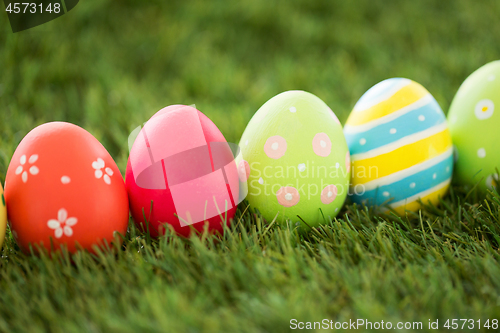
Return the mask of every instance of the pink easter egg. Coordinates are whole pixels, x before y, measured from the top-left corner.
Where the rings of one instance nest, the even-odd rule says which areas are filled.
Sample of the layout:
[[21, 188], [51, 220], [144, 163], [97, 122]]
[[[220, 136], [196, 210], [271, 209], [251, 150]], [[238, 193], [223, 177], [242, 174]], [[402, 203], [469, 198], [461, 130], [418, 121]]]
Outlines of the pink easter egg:
[[201, 112], [190, 106], [172, 105], [157, 112], [144, 126], [135, 140], [130, 153], [126, 174], [126, 185], [129, 197], [131, 213], [137, 225], [144, 231], [149, 231], [152, 236], [162, 235], [169, 224], [180, 235], [188, 237], [192, 229], [202, 232], [206, 224], [210, 232], [222, 232], [224, 223], [228, 223], [234, 216], [238, 202], [239, 184], [239, 172], [231, 150], [225, 138], [213, 122]]

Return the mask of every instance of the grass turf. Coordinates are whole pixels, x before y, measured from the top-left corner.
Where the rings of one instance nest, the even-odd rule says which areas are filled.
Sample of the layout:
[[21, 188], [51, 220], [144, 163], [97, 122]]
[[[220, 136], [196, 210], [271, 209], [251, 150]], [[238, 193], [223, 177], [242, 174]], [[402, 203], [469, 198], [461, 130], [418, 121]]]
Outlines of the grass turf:
[[[371, 86], [387, 77], [409, 77], [424, 85], [446, 111], [459, 85], [474, 69], [500, 57], [499, 1], [361, 1], [355, 2], [268, 1], [260, 0], [240, 2], [212, 1], [87, 1], [61, 18], [31, 30], [12, 35], [5, 13], [0, 16], [0, 179], [3, 183], [9, 161], [19, 141], [35, 126], [48, 121], [61, 120], [76, 123], [93, 133], [110, 152], [123, 172], [126, 166], [128, 133], [161, 108], [174, 103], [194, 104], [215, 122], [229, 141], [237, 142], [251, 116], [265, 101], [284, 90], [303, 89], [320, 96], [344, 122], [357, 99]], [[289, 225], [269, 224], [243, 205], [237, 215], [237, 224], [220, 239], [210, 237], [183, 239], [171, 235], [152, 241], [131, 225], [122, 249], [114, 253], [104, 252], [96, 256], [79, 252], [71, 262], [67, 256], [56, 258], [26, 256], [20, 253], [9, 232], [0, 258], [0, 331], [88, 331], [92, 332], [165, 331], [189, 332], [204, 331], [288, 331], [292, 317], [300, 321], [366, 319], [373, 321], [422, 321], [425, 329], [429, 320], [440, 319], [441, 330], [445, 319], [500, 319], [500, 270], [499, 259], [500, 231], [500, 197], [495, 194], [482, 195], [457, 185], [439, 207], [427, 207], [419, 214], [401, 219], [374, 215], [373, 210], [348, 204], [335, 221], [327, 221], [323, 227], [301, 233]]]

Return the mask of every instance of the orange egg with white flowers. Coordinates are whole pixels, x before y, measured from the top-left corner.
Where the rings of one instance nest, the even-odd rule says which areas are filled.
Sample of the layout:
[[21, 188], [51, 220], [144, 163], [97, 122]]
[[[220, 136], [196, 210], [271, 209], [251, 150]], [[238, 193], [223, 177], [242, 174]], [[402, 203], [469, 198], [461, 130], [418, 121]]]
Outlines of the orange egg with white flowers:
[[20, 143], [13, 156], [6, 175], [5, 194], [8, 217], [13, 235], [17, 242], [24, 251], [28, 252], [31, 246], [36, 250], [38, 245], [50, 251], [57, 250], [65, 245], [71, 254], [79, 249], [94, 250], [95, 246], [101, 246], [114, 240], [117, 232], [125, 235], [128, 223], [129, 215], [127, 194], [122, 176], [114, 160], [98, 140], [85, 130], [75, 125], [62, 122], [52, 122], [40, 126], [31, 131]]

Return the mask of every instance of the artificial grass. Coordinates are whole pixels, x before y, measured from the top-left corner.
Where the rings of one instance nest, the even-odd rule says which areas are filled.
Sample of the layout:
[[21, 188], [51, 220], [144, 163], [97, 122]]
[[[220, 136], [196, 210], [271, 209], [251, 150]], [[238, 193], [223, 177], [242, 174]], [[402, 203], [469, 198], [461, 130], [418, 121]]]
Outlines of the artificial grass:
[[[218, 126], [229, 141], [237, 142], [253, 113], [268, 99], [284, 90], [303, 89], [318, 95], [344, 122], [357, 99], [374, 84], [389, 77], [408, 77], [424, 85], [436, 98], [445, 112], [461, 82], [478, 67], [500, 57], [500, 3], [496, 1], [360, 1], [356, 2], [266, 1], [260, 0], [240, 2], [212, 1], [125, 1], [119, 2], [86, 0], [63, 17], [29, 31], [12, 35], [5, 14], [0, 14], [0, 178], [2, 183], [11, 157], [18, 143], [33, 127], [47, 121], [64, 120], [83, 126], [101, 141], [124, 171], [128, 154], [127, 135], [159, 109], [169, 104], [194, 104]], [[373, 208], [346, 205], [337, 218], [316, 229], [298, 230], [293, 226], [263, 221], [252, 207], [241, 206], [232, 229], [220, 237], [193, 237], [188, 240], [169, 235], [153, 241], [130, 225], [122, 248], [94, 255], [79, 253], [72, 258], [22, 255], [8, 232], [0, 263], [0, 331], [104, 332], [151, 331], [193, 332], [200, 331], [224, 332], [289, 331], [291, 318], [304, 322], [326, 319], [345, 321], [362, 318], [374, 321], [419, 321], [427, 331], [428, 321], [440, 320], [440, 331], [446, 319], [491, 319], [500, 319], [500, 226], [500, 199], [496, 193], [481, 194], [472, 189], [456, 186], [439, 207], [427, 207], [420, 213], [401, 218], [377, 215]]]
[[301, 231], [290, 225], [267, 224], [249, 209], [242, 215], [237, 216], [238, 223], [222, 237], [202, 236], [183, 239], [171, 234], [154, 241], [138, 233], [132, 225], [122, 248], [100, 252], [96, 255], [77, 253], [71, 261], [68, 255], [54, 258], [25, 256], [18, 252], [12, 237], [8, 238], [2, 257], [0, 305], [0, 331], [93, 331], [104, 332], [167, 331], [178, 332], [201, 331], [247, 332], [264, 331], [276, 332], [289, 330], [291, 318], [301, 321], [320, 321], [326, 318], [341, 322], [359, 318], [373, 321], [422, 322], [426, 329], [429, 321], [440, 320], [442, 331], [446, 319], [460, 318], [486, 321], [500, 317], [500, 272], [498, 246], [500, 238], [500, 196], [492, 193], [479, 204], [459, 194], [443, 203], [444, 209], [429, 207], [419, 216], [380, 218], [367, 208], [347, 206], [341, 217], [318, 228]]

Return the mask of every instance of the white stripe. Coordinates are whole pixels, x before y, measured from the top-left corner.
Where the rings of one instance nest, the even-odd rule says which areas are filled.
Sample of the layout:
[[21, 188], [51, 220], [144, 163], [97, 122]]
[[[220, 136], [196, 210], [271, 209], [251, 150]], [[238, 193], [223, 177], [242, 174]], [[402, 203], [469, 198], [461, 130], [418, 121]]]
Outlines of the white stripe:
[[430, 189], [421, 192], [408, 198], [402, 200], [391, 204], [389, 205], [393, 208], [397, 208], [401, 206], [403, 206], [413, 202], [419, 199], [419, 198], [423, 198], [430, 194], [439, 190], [447, 186], [451, 183], [451, 179], [449, 179], [445, 181]]
[[406, 169], [402, 170], [381, 178], [376, 179], [365, 184], [359, 184], [364, 186], [365, 191], [369, 191], [377, 188], [378, 187], [396, 182], [413, 175], [419, 172], [427, 169], [434, 166], [450, 157], [453, 153], [453, 149], [451, 146], [447, 151], [438, 156], [431, 159], [425, 161], [419, 164], [414, 165]]
[[375, 119], [365, 124], [359, 125], [354, 126], [346, 124], [344, 128], [344, 134], [352, 134], [365, 132], [378, 126], [392, 121], [414, 110], [424, 106], [434, 101], [434, 99], [430, 93], [429, 93], [424, 96], [418, 100], [413, 103], [385, 116]]
[[385, 145], [380, 147], [375, 148], [366, 152], [352, 155], [351, 157], [351, 161], [355, 161], [362, 160], [374, 157], [388, 153], [393, 151], [404, 146], [417, 142], [432, 136], [438, 133], [442, 132], [447, 129], [447, 125], [446, 121], [442, 123], [432, 127], [425, 130], [402, 138], [398, 140]]
[[[391, 79], [385, 80], [377, 84], [368, 90], [359, 100], [354, 107], [354, 112], [361, 112], [366, 110], [377, 104], [386, 100], [393, 96], [395, 93], [412, 82], [411, 80], [402, 78], [397, 78], [395, 79]], [[390, 88], [387, 92], [380, 94], [380, 91], [385, 89], [387, 85], [391, 85], [394, 84], [394, 87]], [[393, 80], [399, 80], [395, 85]]]

